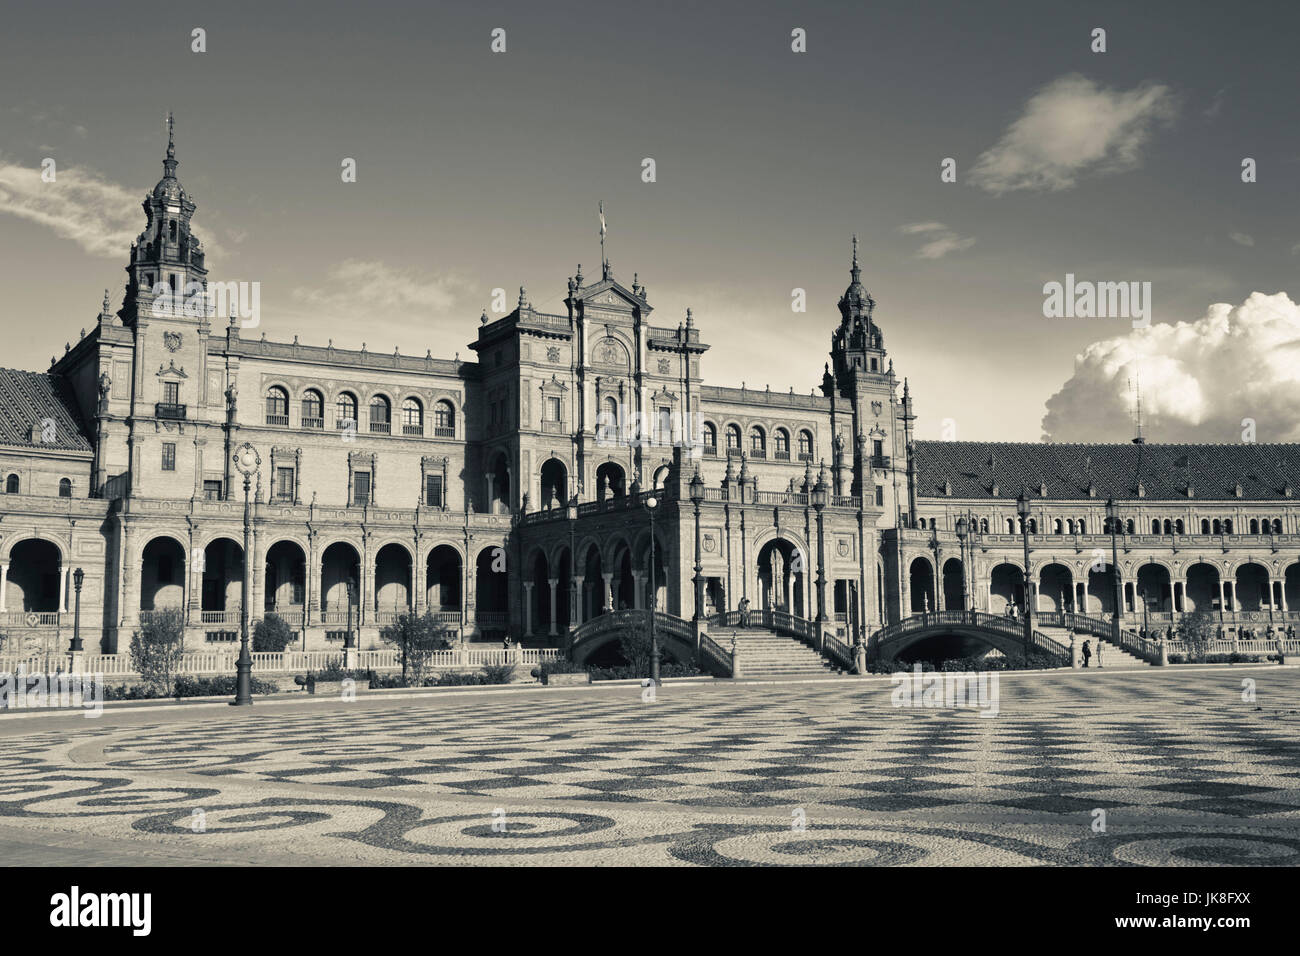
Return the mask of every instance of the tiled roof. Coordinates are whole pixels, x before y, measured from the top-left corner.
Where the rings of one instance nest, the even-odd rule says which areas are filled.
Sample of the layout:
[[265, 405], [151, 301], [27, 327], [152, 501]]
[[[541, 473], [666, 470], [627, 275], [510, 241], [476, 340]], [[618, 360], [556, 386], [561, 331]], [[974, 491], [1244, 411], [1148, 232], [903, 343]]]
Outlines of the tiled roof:
[[1089, 481], [1095, 486], [1095, 499], [1138, 499], [1139, 476], [1146, 500], [1188, 500], [1186, 489], [1190, 481], [1194, 500], [1237, 500], [1236, 485], [1241, 484], [1240, 500], [1287, 500], [1286, 488], [1300, 498], [1300, 444], [1080, 444], [916, 441], [917, 495], [925, 498], [945, 497], [945, 482], [949, 483], [953, 498], [992, 498], [991, 487], [995, 474], [1001, 500], [1015, 499], [1023, 485], [1028, 487], [1031, 499], [1040, 495], [1040, 483], [1045, 483], [1048, 499], [1089, 499]]
[[[77, 409], [77, 405], [66, 380], [59, 376], [0, 367], [0, 445], [38, 447], [57, 450], [90, 451], [92, 447]], [[54, 419], [52, 441], [42, 441], [45, 419]], [[34, 425], [36, 430], [35, 436], [31, 433]]]

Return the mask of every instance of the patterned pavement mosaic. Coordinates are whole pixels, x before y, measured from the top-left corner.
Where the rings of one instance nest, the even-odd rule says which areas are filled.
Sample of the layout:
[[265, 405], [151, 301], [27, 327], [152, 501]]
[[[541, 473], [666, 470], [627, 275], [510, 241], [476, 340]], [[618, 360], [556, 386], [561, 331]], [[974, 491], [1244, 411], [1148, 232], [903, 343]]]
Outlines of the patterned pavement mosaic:
[[[99, 719], [48, 716], [0, 722], [0, 854], [10, 864], [77, 864], [80, 852], [97, 862], [528, 865], [965, 864], [995, 865], [1300, 864], [1300, 669], [1276, 668], [1002, 676], [999, 716], [985, 719], [972, 710], [894, 708], [889, 681], [669, 684], [649, 703], [634, 686], [364, 698], [358, 702], [276, 701], [241, 710], [220, 706], [107, 712]], [[1253, 680], [1256, 700], [1243, 700], [1242, 679]]]

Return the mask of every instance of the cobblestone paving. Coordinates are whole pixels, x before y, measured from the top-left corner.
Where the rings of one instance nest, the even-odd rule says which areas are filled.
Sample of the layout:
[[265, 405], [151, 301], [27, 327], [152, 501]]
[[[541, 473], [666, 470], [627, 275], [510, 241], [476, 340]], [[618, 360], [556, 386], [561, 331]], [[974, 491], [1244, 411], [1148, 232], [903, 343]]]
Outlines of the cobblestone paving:
[[[56, 716], [0, 721], [0, 853], [8, 864], [238, 863], [559, 864], [1123, 865], [1215, 863], [1290, 866], [1300, 864], [1300, 670], [1272, 667], [1002, 676], [999, 716], [981, 719], [974, 710], [894, 708], [888, 680], [753, 684], [669, 684], [651, 704], [632, 686], [337, 701], [261, 702], [250, 710], [198, 705], [161, 712], [110, 710], [97, 720]], [[1242, 701], [1243, 679], [1254, 680], [1257, 700]], [[1105, 832], [1094, 830], [1097, 810], [1105, 810]]]

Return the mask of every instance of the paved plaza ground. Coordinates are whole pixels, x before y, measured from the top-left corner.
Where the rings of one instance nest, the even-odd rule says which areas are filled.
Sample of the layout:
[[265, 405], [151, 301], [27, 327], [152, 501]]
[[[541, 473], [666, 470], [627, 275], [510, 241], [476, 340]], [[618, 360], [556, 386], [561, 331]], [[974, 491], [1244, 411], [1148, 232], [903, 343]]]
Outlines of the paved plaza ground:
[[[647, 704], [636, 686], [480, 690], [319, 701], [284, 694], [245, 709], [203, 704], [107, 710], [101, 718], [0, 716], [0, 856], [9, 865], [195, 864], [718, 865], [774, 864], [945, 865], [1300, 864], [1300, 669], [1241, 666], [1001, 675], [999, 716], [981, 719], [974, 710], [895, 708], [888, 678], [778, 683], [669, 683]], [[1242, 700], [1247, 678], [1255, 684], [1255, 701]], [[1105, 832], [1094, 830], [1097, 809], [1105, 810]]]

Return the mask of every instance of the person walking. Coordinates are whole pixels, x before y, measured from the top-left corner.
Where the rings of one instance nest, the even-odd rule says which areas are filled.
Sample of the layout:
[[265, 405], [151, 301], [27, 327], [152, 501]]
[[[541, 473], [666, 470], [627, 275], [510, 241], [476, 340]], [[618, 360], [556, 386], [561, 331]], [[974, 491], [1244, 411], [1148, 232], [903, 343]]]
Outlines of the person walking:
[[1091, 656], [1091, 649], [1089, 641], [1085, 640], [1082, 647], [1083, 667], [1088, 668]]
[[747, 629], [750, 625], [750, 603], [748, 597], [742, 597], [738, 607], [740, 618], [740, 626]]

